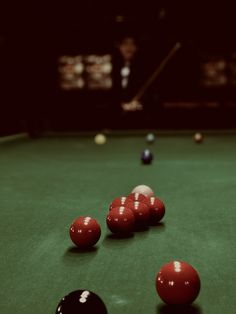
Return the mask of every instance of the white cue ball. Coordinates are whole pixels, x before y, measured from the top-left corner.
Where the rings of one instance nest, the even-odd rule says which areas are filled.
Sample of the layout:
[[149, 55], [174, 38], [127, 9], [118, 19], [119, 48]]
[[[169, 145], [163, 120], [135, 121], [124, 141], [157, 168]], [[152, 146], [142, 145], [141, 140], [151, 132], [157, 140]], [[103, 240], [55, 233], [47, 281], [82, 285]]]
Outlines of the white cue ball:
[[137, 186], [133, 189], [131, 193], [139, 193], [144, 195], [148, 197], [154, 196], [154, 192], [153, 191], [149, 186], [145, 185], [139, 185]]
[[97, 134], [94, 139], [94, 142], [98, 145], [103, 145], [105, 144], [107, 140], [105, 135], [103, 134]]

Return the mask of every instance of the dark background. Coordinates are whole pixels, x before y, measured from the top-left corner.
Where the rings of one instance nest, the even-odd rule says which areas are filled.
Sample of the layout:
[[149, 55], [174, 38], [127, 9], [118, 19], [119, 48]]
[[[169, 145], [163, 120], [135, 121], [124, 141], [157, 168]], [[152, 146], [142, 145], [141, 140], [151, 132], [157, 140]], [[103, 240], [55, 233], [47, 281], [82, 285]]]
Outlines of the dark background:
[[[225, 1], [214, 2], [206, 1], [138, 1], [134, 4], [126, 1], [93, 1], [66, 1], [45, 3], [37, 1], [12, 3], [1, 3], [0, 16], [0, 134], [4, 135], [27, 130], [33, 131], [38, 130], [88, 130], [112, 127], [106, 105], [114, 100], [109, 93], [101, 92], [61, 91], [58, 84], [57, 59], [61, 55], [91, 54], [112, 53], [115, 40], [120, 34], [131, 31], [138, 36], [147, 66], [155, 68], [175, 42], [181, 41], [183, 48], [149, 90], [150, 101], [154, 103], [155, 113], [141, 125], [131, 115], [129, 125], [124, 127], [137, 128], [236, 128], [235, 118], [236, 110], [235, 87], [230, 86], [206, 88], [199, 84], [199, 70], [202, 60], [214, 56], [223, 55], [226, 59], [236, 48], [235, 32], [236, 22], [234, 7]], [[118, 19], [122, 15], [122, 22]]]

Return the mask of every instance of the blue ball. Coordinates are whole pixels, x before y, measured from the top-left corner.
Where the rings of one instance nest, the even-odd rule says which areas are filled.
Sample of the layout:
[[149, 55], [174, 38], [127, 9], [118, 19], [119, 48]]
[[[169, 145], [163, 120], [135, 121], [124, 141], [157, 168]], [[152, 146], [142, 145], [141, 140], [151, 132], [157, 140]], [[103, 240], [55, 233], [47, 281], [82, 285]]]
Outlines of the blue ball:
[[142, 163], [148, 165], [146, 164], [151, 164], [153, 159], [153, 155], [150, 150], [146, 149], [142, 152], [141, 157], [141, 159]]

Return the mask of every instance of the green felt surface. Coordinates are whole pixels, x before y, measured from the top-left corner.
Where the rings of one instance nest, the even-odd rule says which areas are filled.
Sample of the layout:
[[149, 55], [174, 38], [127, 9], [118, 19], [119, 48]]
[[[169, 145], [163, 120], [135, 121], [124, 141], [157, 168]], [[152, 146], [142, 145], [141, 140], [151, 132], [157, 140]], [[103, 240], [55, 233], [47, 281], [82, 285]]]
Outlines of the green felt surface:
[[[208, 314], [226, 314], [235, 312], [236, 304], [235, 266], [236, 166], [236, 135], [209, 135], [201, 145], [195, 144], [189, 135], [173, 136], [169, 135], [160, 136], [154, 145], [150, 147], [156, 157], [152, 166], [141, 166], [139, 158], [140, 152], [147, 146], [142, 136], [110, 136], [105, 146], [96, 146], [91, 136], [51, 137], [35, 140], [24, 139], [0, 143], [0, 249], [1, 255], [0, 284], [1, 314], [49, 314], [54, 313], [59, 299], [70, 291], [78, 289], [89, 289], [100, 295], [106, 304], [110, 314], [130, 314], [175, 313], [163, 305], [156, 293], [154, 284], [156, 273], [163, 264], [172, 260], [183, 260], [192, 264], [199, 272], [202, 284], [201, 292], [193, 307], [181, 313]], [[139, 232], [129, 239], [114, 239], [110, 237], [105, 225], [105, 218], [110, 201], [117, 196], [129, 193], [134, 186], [142, 183], [150, 185], [165, 202], [167, 211], [162, 226], [152, 227], [147, 232]], [[98, 219], [102, 226], [102, 236], [95, 249], [88, 252], [81, 253], [73, 249], [68, 233], [69, 226], [73, 219], [81, 215], [90, 215]]]

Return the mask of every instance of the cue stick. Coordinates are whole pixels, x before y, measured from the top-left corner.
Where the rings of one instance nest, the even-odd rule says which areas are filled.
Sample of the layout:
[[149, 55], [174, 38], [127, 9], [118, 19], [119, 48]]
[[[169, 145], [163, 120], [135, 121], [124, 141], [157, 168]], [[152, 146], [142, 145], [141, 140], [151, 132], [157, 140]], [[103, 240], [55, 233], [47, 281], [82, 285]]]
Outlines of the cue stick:
[[177, 42], [172, 48], [169, 52], [168, 54], [163, 60], [150, 77], [140, 89], [137, 94], [133, 97], [132, 101], [137, 101], [143, 96], [147, 89], [159, 75], [163, 70], [168, 63], [175, 54], [181, 47], [181, 43], [179, 42]]

